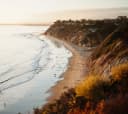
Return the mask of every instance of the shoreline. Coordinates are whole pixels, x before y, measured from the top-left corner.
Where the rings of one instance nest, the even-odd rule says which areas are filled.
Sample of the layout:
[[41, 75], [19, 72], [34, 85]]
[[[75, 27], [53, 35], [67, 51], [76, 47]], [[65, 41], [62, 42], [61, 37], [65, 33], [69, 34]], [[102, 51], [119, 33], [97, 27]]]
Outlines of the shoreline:
[[91, 52], [92, 51], [84, 50], [80, 50], [84, 48], [81, 47], [81, 48], [74, 45], [65, 41], [61, 40], [58, 39], [50, 36], [47, 36], [48, 38], [49, 39], [55, 43], [57, 43], [61, 44], [70, 51], [72, 52], [72, 56], [73, 57], [69, 58], [69, 64], [67, 66], [67, 70], [59, 77], [63, 77], [65, 79], [56, 82], [56, 84], [47, 91], [51, 94], [50, 95], [47, 100], [47, 103], [45, 104], [53, 102], [58, 99], [60, 98], [61, 94], [67, 91], [68, 89], [73, 88], [85, 78], [84, 75], [86, 75], [88, 71], [86, 64], [86, 60], [90, 54]]

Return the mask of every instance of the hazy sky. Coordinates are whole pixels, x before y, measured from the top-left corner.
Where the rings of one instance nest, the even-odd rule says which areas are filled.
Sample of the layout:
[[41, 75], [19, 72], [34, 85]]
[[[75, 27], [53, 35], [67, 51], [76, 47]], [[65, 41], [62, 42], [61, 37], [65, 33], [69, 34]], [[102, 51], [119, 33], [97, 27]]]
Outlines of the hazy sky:
[[[43, 21], [43, 16], [44, 16], [49, 12], [53, 12], [67, 10], [77, 10], [82, 9], [103, 8], [107, 8], [124, 7], [128, 7], [128, 0], [0, 0], [0, 23], [10, 23], [27, 22], [37, 22], [37, 21], [42, 19], [42, 23]], [[45, 17], [44, 20], [44, 21], [48, 20], [47, 21], [49, 20], [48, 16], [47, 18]], [[38, 14], [39, 18], [38, 18], [34, 16], [37, 16]]]

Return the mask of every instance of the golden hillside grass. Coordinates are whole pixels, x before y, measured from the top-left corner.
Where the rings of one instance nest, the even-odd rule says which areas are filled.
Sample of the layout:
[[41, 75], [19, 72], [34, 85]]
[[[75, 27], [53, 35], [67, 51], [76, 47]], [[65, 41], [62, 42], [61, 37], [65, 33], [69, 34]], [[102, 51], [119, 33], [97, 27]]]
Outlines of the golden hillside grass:
[[114, 67], [111, 69], [112, 79], [115, 81], [121, 81], [121, 80], [126, 78], [127, 76], [128, 78], [128, 63], [125, 63]]
[[89, 76], [81, 83], [76, 87], [76, 92], [77, 96], [84, 96], [88, 99], [92, 99], [97, 100], [103, 97], [104, 97], [104, 91], [103, 91], [106, 85], [109, 84], [109, 83], [100, 76], [91, 75]]

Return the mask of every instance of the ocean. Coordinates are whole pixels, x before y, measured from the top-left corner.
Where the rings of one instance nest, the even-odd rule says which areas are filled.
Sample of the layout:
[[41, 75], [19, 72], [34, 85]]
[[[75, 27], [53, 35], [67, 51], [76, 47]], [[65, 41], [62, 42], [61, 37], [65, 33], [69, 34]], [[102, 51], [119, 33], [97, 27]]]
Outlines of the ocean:
[[17, 26], [17, 25], [13, 26], [5, 25], [1, 25], [0, 28], [0, 114], [18, 114], [16, 113], [20, 112], [23, 114], [28, 114], [26, 113], [32, 112], [33, 108], [40, 107], [47, 102], [47, 98], [51, 93], [47, 92], [51, 87], [55, 85], [58, 81], [63, 79], [63, 77], [59, 77], [66, 71], [69, 59], [72, 55], [73, 54], [62, 45], [58, 46], [55, 44], [45, 36], [41, 34], [49, 27], [47, 26], [25, 26], [21, 25]]

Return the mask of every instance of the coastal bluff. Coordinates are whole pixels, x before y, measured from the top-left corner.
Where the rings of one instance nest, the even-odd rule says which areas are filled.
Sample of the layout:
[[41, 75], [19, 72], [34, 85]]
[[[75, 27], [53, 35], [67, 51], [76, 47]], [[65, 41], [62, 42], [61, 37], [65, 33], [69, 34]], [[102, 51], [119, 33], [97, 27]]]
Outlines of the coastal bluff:
[[87, 20], [85, 19], [73, 21], [74, 20], [59, 20], [53, 23], [44, 34], [47, 35], [57, 38], [61, 40], [65, 40], [66, 41], [77, 45], [83, 47], [96, 47], [98, 45], [111, 33], [122, 23], [122, 18], [118, 17], [117, 19], [113, 19], [95, 20]]

